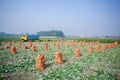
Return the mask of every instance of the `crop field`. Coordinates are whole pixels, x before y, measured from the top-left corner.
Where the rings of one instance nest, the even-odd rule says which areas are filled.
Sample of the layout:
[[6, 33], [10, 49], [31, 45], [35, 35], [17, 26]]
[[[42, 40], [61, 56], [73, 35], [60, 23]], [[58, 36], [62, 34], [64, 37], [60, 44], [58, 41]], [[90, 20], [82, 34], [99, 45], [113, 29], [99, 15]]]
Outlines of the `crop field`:
[[[117, 41], [116, 41], [109, 43], [101, 43], [103, 42], [97, 40], [91, 41], [85, 41], [69, 40], [65, 39], [65, 40], [55, 40], [49, 42], [45, 41], [37, 41], [33, 42], [27, 41], [29, 42], [11, 41], [1, 41], [0, 44], [0, 80], [120, 80], [120, 46]], [[36, 68], [37, 61], [36, 58], [39, 54], [43, 54], [44, 56], [44, 67], [45, 68], [41, 69]], [[55, 62], [56, 56], [56, 52], [61, 52], [62, 54], [62, 63], [57, 63]], [[78, 48], [80, 49], [80, 55], [76, 56], [75, 53], [75, 49]], [[11, 51], [12, 46], [14, 46], [17, 48], [16, 49], [15, 53]], [[91, 49], [89, 53], [88, 48], [89, 46], [93, 47]], [[31, 46], [35, 45], [35, 50], [33, 50]], [[46, 43], [48, 44], [47, 47], [47, 49], [44, 47]], [[97, 50], [96, 51], [96, 46], [99, 46], [99, 49]], [[58, 48], [58, 44], [59, 46], [61, 48]], [[105, 46], [105, 47], [102, 46], [106, 45]], [[27, 48], [25, 47], [26, 45], [27, 47]]]

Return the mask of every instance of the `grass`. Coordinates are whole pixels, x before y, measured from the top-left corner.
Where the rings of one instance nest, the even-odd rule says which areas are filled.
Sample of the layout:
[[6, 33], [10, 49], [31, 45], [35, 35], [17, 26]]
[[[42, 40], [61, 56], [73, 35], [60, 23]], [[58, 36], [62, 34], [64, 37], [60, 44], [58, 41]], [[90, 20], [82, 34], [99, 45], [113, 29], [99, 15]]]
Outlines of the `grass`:
[[82, 41], [89, 41], [87, 42], [94, 41], [100, 41], [102, 43], [112, 43], [116, 41], [118, 41], [119, 45], [120, 43], [120, 39], [115, 39], [103, 38], [66, 38], [64, 39], [69, 40]]
[[[119, 80], [120, 78], [120, 64], [119, 66], [120, 60], [120, 45], [110, 49], [108, 49], [105, 51], [96, 52], [95, 49], [96, 44], [93, 44], [93, 53], [91, 53], [91, 54], [87, 52], [87, 48], [88, 44], [83, 45], [85, 46], [80, 46], [79, 43], [74, 47], [70, 45], [69, 48], [65, 48], [65, 47], [66, 39], [65, 42], [62, 44], [60, 49], [56, 49], [56, 47], [52, 45], [52, 43], [51, 41], [49, 42], [48, 51], [44, 51], [43, 46], [44, 46], [44, 42], [40, 42], [40, 44], [39, 44], [36, 42], [32, 42], [35, 46], [36, 44], [36, 52], [32, 52], [31, 49], [24, 49], [24, 45], [28, 45], [28, 43], [27, 42], [23, 42], [20, 49], [18, 46], [17, 41], [14, 41], [16, 42], [12, 44], [17, 47], [17, 54], [13, 55], [10, 52], [10, 48], [6, 49], [2, 49], [4, 45], [8, 45], [8, 43], [5, 43], [0, 46], [0, 79], [7, 80], [5, 79], [18, 80], [39, 80], [43, 79], [44, 80], [72, 80], [70, 79], [77, 80], [100, 80]], [[41, 54], [39, 53], [43, 53], [45, 57], [45, 69], [43, 70], [37, 70], [35, 67], [35, 59], [38, 54]], [[57, 51], [61, 51], [63, 56], [63, 64], [58, 64], [58, 65], [54, 63], [55, 56], [55, 52]], [[81, 51], [81, 56], [79, 57], [75, 57], [74, 54], [74, 49], [77, 47], [79, 47]], [[104, 45], [102, 44], [104, 43], [100, 43], [100, 46]], [[69, 38], [68, 42], [70, 40]], [[46, 40], [45, 38], [44, 40]], [[55, 39], [57, 40], [59, 39]], [[60, 41], [56, 41], [58, 42]], [[107, 42], [106, 44], [108, 44]]]
[[57, 68], [59, 69], [54, 69], [47, 73], [39, 76], [39, 79], [42, 80], [40, 79], [47, 80], [45, 79], [54, 80], [70, 80], [68, 79], [77, 80], [75, 79], [80, 80], [119, 80], [120, 78], [120, 55], [119, 50], [120, 52], [120, 46], [118, 46], [118, 47], [114, 49], [108, 50], [104, 52], [95, 53], [89, 54], [86, 56], [81, 56], [81, 58], [77, 58], [73, 63], [67, 64], [63, 67]]
[[[116, 41], [118, 41], [119, 45], [120, 43], [120, 39], [115, 39], [101, 38], [41, 38], [39, 39], [41, 42], [48, 41], [50, 42], [54, 40], [54, 41], [65, 40], [69, 40], [82, 41], [89, 41], [87, 42], [94, 41], [100, 41], [102, 43], [112, 43]], [[12, 40], [16, 41], [19, 41], [20, 40], [19, 36], [18, 38], [0, 38], [0, 42], [7, 41], [14, 41]]]
[[14, 41], [12, 40], [16, 41], [19, 41], [21, 39], [19, 38], [0, 38], [0, 42], [7, 41]]

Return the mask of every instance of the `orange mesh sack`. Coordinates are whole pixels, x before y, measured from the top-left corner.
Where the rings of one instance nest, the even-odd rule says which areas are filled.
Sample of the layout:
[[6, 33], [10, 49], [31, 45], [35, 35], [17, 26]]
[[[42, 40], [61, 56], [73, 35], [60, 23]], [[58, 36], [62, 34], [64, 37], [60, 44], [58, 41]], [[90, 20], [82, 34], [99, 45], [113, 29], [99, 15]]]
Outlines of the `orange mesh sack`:
[[75, 47], [76, 45], [75, 41], [72, 41], [72, 46]]
[[55, 57], [55, 63], [58, 64], [62, 64], [63, 63], [62, 60], [62, 53], [60, 52], [56, 52]]
[[70, 47], [69, 46], [69, 43], [66, 43], [66, 48]]
[[48, 42], [47, 40], [44, 44], [44, 50], [48, 50]]
[[13, 46], [11, 48], [11, 54], [16, 54], [16, 48], [17, 47]]
[[99, 52], [100, 50], [100, 46], [98, 45], [96, 45], [96, 51]]
[[108, 48], [112, 48], [112, 43], [109, 43], [108, 46]]
[[54, 45], [55, 47], [55, 43], [56, 44], [54, 40], [52, 42], [53, 47]]
[[24, 46], [24, 49], [28, 49], [28, 46]]
[[18, 45], [21, 45], [21, 41], [18, 41]]
[[31, 50], [32, 48], [32, 52], [36, 52], [36, 46], [34, 45], [32, 45]]
[[82, 46], [86, 45], [85, 44], [85, 40], [83, 43], [82, 41]]
[[44, 44], [44, 45], [48, 45], [48, 41], [47, 40]]
[[8, 42], [8, 45], [11, 46], [12, 44], [12, 42]]
[[92, 46], [90, 44], [88, 47], [88, 52], [91, 53], [92, 53]]
[[5, 49], [9, 48], [9, 46], [4, 46], [4, 50]]
[[46, 44], [44, 44], [44, 50], [48, 50], [48, 45]]
[[56, 45], [57, 50], [58, 49], [60, 49], [60, 44], [58, 42]]
[[36, 60], [36, 68], [42, 70], [45, 68], [45, 61], [44, 56], [41, 52], [41, 54], [37, 55]]
[[102, 49], [104, 52], [107, 48], [107, 45], [105, 44], [102, 45]]
[[75, 56], [78, 57], [80, 56], [80, 48], [76, 48], [75, 51]]
[[61, 39], [60, 44], [63, 44], [64, 42], [64, 40], [62, 40]]
[[29, 41], [28, 42], [29, 47], [32, 47], [32, 43], [33, 42]]
[[80, 46], [82, 46], [82, 41], [79, 42]]
[[118, 42], [116, 42], [118, 41], [114, 42], [114, 46], [118, 46]]

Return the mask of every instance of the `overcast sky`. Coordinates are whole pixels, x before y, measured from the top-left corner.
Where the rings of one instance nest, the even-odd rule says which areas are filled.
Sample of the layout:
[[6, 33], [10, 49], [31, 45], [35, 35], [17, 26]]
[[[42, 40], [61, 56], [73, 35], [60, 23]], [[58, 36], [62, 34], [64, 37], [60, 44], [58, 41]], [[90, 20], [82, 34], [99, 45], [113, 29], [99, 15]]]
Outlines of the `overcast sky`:
[[120, 0], [0, 0], [0, 32], [13, 33], [35, 33], [42, 30], [44, 31], [47, 30], [62, 30], [65, 34], [66, 35], [80, 35], [82, 34], [90, 36], [109, 35], [115, 35], [120, 36]]

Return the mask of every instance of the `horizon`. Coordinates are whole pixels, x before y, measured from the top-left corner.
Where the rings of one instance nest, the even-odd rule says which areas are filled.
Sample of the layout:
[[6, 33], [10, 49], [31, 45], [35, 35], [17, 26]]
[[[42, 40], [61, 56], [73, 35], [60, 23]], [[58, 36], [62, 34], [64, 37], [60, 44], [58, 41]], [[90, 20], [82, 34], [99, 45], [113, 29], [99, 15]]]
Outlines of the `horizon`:
[[49, 0], [25, 0], [0, 0], [0, 32], [2, 32], [14, 34], [27, 33], [34, 34], [40, 31], [59, 30], [63, 31], [64, 33], [64, 35], [78, 35], [97, 36], [107, 35], [114, 36], [120, 36], [120, 30], [119, 32], [120, 22], [120, 1], [118, 0], [90, 0], [92, 1], [86, 0], [62, 0]]
[[[120, 35], [96, 35], [92, 36], [86, 35], [80, 34], [82, 35], [63, 35], [66, 37], [79, 37], [83, 38], [81, 37], [85, 38], [86, 36], [86, 38], [89, 37], [108, 37], [106, 36], [111, 37], [120, 37]], [[37, 33], [12, 33], [0, 32], [1, 33], [9, 34], [16, 35], [37, 35]], [[64, 32], [63, 31], [63, 33], [64, 33]]]

